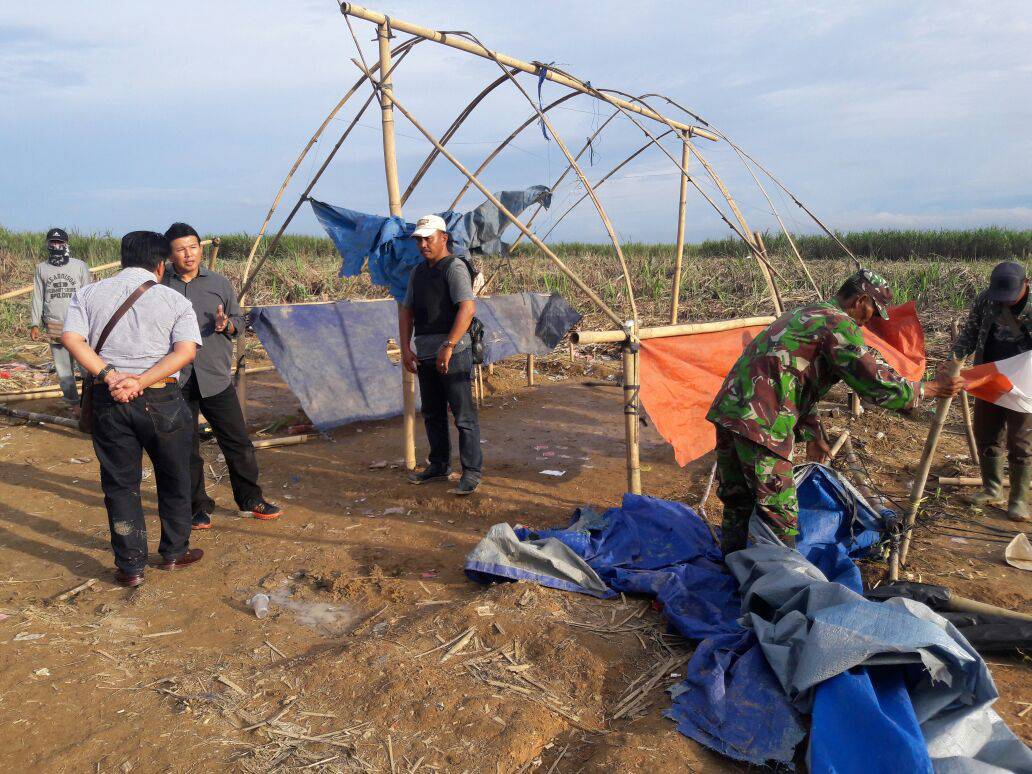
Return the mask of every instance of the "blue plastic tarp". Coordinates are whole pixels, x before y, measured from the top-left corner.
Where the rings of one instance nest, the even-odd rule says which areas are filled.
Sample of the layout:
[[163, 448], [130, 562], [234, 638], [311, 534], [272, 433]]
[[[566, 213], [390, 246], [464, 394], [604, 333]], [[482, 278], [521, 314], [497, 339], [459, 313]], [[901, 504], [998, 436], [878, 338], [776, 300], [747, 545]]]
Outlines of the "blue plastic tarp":
[[[363, 213], [310, 199], [313, 211], [342, 257], [340, 276], [358, 276], [367, 260], [371, 279], [374, 284], [387, 287], [394, 298], [400, 300], [404, 297], [409, 275], [412, 269], [422, 258], [411, 235], [416, 225], [396, 216], [382, 216]], [[508, 249], [500, 237], [510, 221], [493, 203], [486, 202], [466, 214], [449, 211], [438, 213], [445, 220], [451, 240], [451, 252], [456, 255], [505, 255]], [[533, 186], [525, 190], [502, 191], [495, 194], [507, 210], [517, 216], [531, 204], [550, 205], [551, 193], [545, 186]]]
[[[297, 398], [315, 427], [321, 432], [350, 422], [385, 419], [402, 413], [401, 366], [387, 358], [387, 343], [398, 336], [397, 304], [392, 300], [368, 301], [346, 301], [324, 304], [255, 307], [249, 320], [277, 370]], [[485, 362], [493, 362], [517, 354], [545, 355], [551, 352], [573, 325], [580, 320], [580, 315], [558, 295], [526, 293], [477, 299], [477, 314], [485, 326]]]

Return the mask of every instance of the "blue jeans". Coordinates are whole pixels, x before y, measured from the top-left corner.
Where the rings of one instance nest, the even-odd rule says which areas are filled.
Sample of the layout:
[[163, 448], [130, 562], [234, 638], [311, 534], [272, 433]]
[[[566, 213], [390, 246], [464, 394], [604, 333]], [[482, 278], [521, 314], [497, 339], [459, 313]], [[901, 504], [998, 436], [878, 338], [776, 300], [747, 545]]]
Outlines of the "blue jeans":
[[423, 417], [430, 449], [429, 466], [443, 470], [449, 469], [451, 452], [448, 412], [450, 406], [459, 437], [459, 454], [464, 478], [480, 481], [482, 471], [482, 454], [478, 416], [472, 394], [471, 380], [472, 366], [472, 352], [469, 348], [450, 357], [448, 374], [440, 374], [436, 368], [436, 359], [424, 359], [419, 361], [417, 372], [421, 396]]
[[191, 413], [177, 384], [169, 384], [159, 389], [146, 389], [141, 396], [127, 403], [119, 403], [113, 400], [104, 384], [94, 386], [93, 400], [94, 416], [93, 445], [101, 468], [101, 483], [107, 511], [116, 566], [130, 575], [143, 572], [148, 554], [146, 527], [141, 499], [142, 451], [146, 451], [152, 463], [156, 482], [161, 535], [158, 552], [166, 561], [179, 559], [188, 550], [192, 516], [190, 490], [190, 453], [194, 429], [191, 425]]

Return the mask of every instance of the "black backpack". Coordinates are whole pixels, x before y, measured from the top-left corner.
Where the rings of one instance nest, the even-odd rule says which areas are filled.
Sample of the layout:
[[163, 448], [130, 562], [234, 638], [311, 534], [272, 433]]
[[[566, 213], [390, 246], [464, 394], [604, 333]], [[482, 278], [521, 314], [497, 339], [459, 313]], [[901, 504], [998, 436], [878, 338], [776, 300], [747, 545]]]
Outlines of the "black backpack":
[[[471, 350], [472, 360], [474, 364], [479, 365], [484, 363], [485, 353], [484, 335], [485, 331], [483, 324], [475, 315], [471, 321], [468, 330], [471, 341]], [[465, 256], [459, 255], [453, 256], [464, 263], [470, 275], [471, 287], [475, 279], [477, 273], [469, 260]]]

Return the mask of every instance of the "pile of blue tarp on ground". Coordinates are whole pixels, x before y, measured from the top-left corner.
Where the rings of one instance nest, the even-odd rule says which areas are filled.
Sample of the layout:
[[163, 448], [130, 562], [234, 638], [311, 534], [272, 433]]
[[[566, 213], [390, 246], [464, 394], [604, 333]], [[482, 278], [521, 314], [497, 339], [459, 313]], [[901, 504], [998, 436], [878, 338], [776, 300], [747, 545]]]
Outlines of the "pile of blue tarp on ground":
[[[401, 368], [387, 357], [387, 343], [398, 336], [397, 304], [390, 300], [362, 302], [346, 301], [325, 304], [254, 307], [249, 320], [277, 370], [298, 399], [317, 430], [324, 431], [354, 421], [377, 420], [399, 415], [402, 411]], [[582, 317], [557, 294], [526, 293], [477, 299], [477, 315], [485, 326], [485, 362], [494, 362], [518, 354], [547, 355]]]
[[656, 596], [673, 630], [699, 643], [686, 670], [686, 679], [671, 690], [673, 704], [666, 713], [685, 735], [730, 757], [756, 764], [791, 762], [806, 734], [805, 715], [810, 715], [809, 767], [820, 772], [900, 771], [981, 772], [1016, 770], [1032, 765], [1032, 755], [989, 707], [997, 694], [983, 662], [950, 624], [917, 602], [885, 606], [862, 599], [859, 572], [849, 557], [861, 555], [879, 536], [886, 514], [877, 514], [832, 470], [811, 464], [797, 470], [801, 524], [799, 553], [777, 545], [758, 545], [730, 556], [726, 567], [705, 523], [683, 504], [626, 494], [622, 506], [599, 514], [585, 507], [567, 529], [531, 531], [497, 524], [467, 558], [466, 572], [478, 582], [521, 579], [604, 597], [620, 592]]
[[[399, 217], [372, 215], [310, 199], [313, 211], [342, 257], [340, 276], [358, 276], [367, 260], [372, 283], [388, 287], [394, 299], [401, 300], [404, 296], [411, 269], [423, 259], [411, 235], [416, 226]], [[438, 213], [446, 223], [451, 241], [451, 252], [455, 255], [507, 255], [508, 247], [500, 238], [510, 221], [493, 203], [485, 202], [466, 214], [449, 211]], [[547, 208], [551, 201], [551, 193], [547, 187], [538, 185], [523, 190], [501, 191], [494, 194], [508, 211], [517, 216], [531, 204], [540, 204]]]

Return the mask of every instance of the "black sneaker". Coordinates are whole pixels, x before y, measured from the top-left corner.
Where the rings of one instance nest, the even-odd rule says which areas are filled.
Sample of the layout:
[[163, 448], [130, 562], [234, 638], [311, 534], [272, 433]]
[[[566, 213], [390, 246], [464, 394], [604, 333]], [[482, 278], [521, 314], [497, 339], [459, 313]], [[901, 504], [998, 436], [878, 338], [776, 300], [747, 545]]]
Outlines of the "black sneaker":
[[459, 496], [467, 496], [473, 494], [478, 488], [481, 480], [477, 479], [468, 478], [464, 476], [460, 480], [456, 487], [449, 490], [449, 492]]
[[447, 480], [450, 472], [448, 469], [443, 469], [438, 467], [430, 466], [421, 471], [410, 474], [408, 478], [410, 484], [419, 485], [436, 481]]
[[197, 530], [204, 530], [212, 528], [211, 514], [203, 511], [199, 511], [192, 516], [192, 529]]
[[251, 507], [250, 510], [254, 518], [261, 520], [275, 520], [283, 513], [283, 509], [280, 507], [262, 499], [256, 504]]

